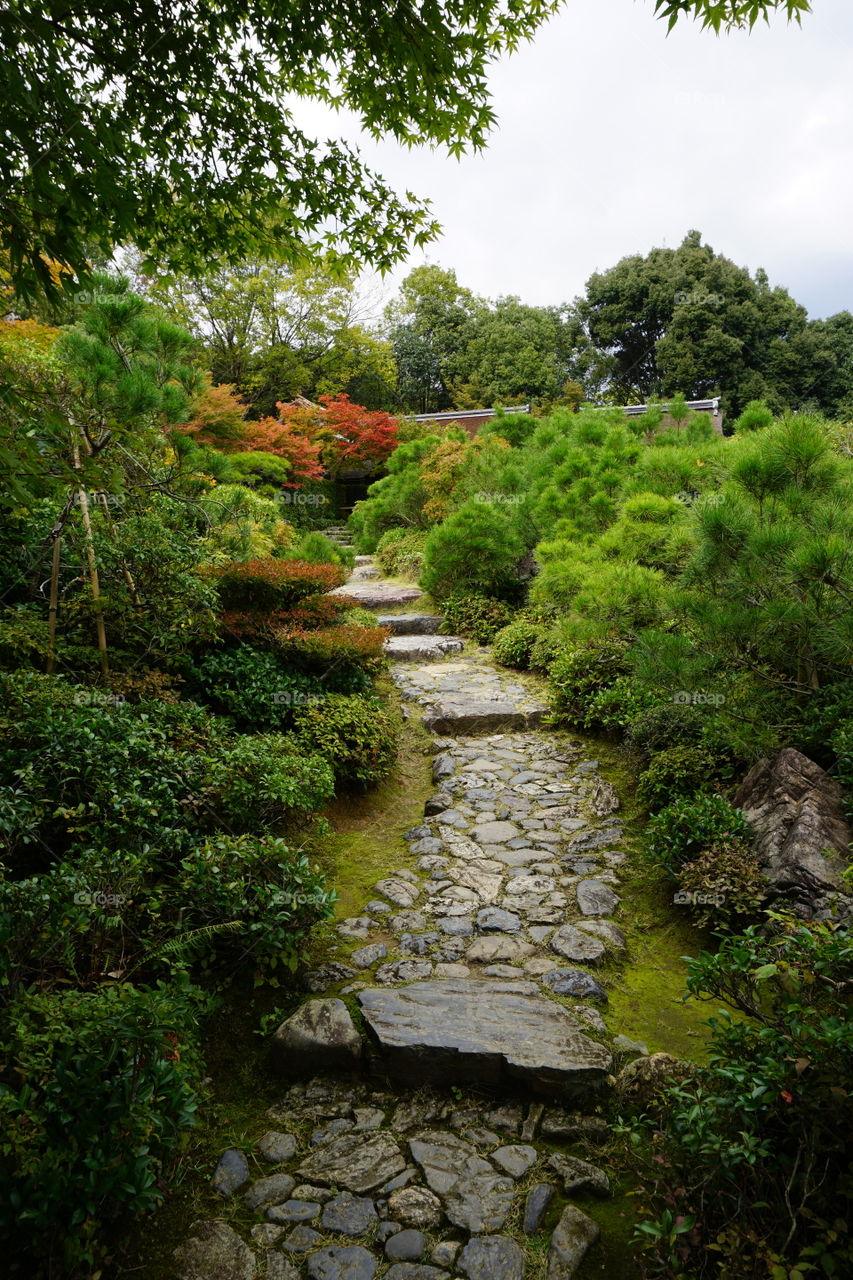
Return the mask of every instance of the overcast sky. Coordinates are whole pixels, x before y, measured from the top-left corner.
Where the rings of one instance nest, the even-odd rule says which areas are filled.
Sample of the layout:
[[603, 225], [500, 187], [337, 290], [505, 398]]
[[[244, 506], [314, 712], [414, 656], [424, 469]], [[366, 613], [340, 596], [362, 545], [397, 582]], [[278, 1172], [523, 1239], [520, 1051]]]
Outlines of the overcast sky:
[[[776, 18], [748, 33], [717, 37], [691, 22], [680, 23], [667, 37], [665, 24], [654, 17], [654, 0], [567, 0], [561, 13], [540, 30], [533, 43], [495, 67], [491, 83], [499, 122], [485, 153], [456, 161], [443, 154], [363, 141], [363, 156], [399, 188], [430, 196], [444, 235], [425, 252], [413, 254], [407, 267], [429, 260], [455, 269], [461, 283], [488, 297], [513, 293], [534, 304], [559, 303], [577, 296], [591, 272], [609, 267], [624, 255], [679, 243], [690, 228], [698, 228], [714, 249], [753, 271], [761, 265], [817, 318], [853, 307], [853, 5], [850, 0], [815, 0], [800, 29]], [[358, 132], [340, 117], [324, 129], [314, 108], [300, 122], [356, 140]]]

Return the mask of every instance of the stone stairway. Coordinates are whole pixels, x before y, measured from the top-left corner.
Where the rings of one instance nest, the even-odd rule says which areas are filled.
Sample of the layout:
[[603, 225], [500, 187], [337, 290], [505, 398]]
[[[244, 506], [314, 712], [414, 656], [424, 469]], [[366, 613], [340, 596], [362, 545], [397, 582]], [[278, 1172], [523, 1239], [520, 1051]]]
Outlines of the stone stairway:
[[[548, 709], [524, 684], [454, 638], [436, 636], [437, 614], [380, 613], [400, 693], [434, 735], [433, 783], [422, 821], [406, 833], [408, 865], [388, 868], [359, 914], [336, 923], [338, 942], [324, 964], [303, 975], [310, 998], [275, 1032], [273, 1061], [290, 1084], [255, 1144], [253, 1160], [277, 1170], [253, 1181], [243, 1151], [225, 1152], [214, 1176], [215, 1193], [258, 1216], [247, 1240], [223, 1221], [196, 1224], [193, 1238], [177, 1252], [181, 1280], [255, 1280], [463, 1280], [527, 1280], [547, 1274], [547, 1280], [573, 1280], [599, 1234], [591, 1199], [609, 1194], [609, 1180], [595, 1154], [609, 1134], [598, 1108], [612, 1080], [613, 1045], [600, 1012], [608, 997], [600, 966], [625, 952], [625, 939], [617, 924], [619, 871], [625, 860], [617, 795], [580, 743], [539, 727]], [[421, 592], [381, 581], [352, 580], [339, 590], [378, 610], [414, 602]], [[417, 654], [417, 644], [451, 640], [454, 650]], [[408, 652], [390, 647], [411, 641]]]

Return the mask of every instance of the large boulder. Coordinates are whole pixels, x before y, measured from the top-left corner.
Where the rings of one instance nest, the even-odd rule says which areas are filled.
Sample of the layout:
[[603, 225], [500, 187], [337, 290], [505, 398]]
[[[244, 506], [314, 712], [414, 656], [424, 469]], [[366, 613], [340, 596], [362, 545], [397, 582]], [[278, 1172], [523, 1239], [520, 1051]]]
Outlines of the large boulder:
[[173, 1251], [180, 1280], [253, 1280], [256, 1275], [256, 1262], [254, 1253], [228, 1224], [217, 1220], [209, 1220], [193, 1223], [189, 1239]]
[[362, 1042], [344, 1002], [335, 998], [309, 1000], [294, 1014], [278, 1027], [273, 1038], [273, 1056], [276, 1067], [284, 1074], [292, 1076], [314, 1075], [326, 1072], [354, 1070], [359, 1064], [362, 1052]]
[[[788, 900], [804, 918], [824, 918], [831, 913], [841, 889], [841, 875], [849, 861], [849, 847], [853, 833], [845, 819], [841, 787], [817, 764], [792, 748], [783, 749], [774, 761], [762, 760], [745, 777], [734, 798], [734, 804], [744, 812], [753, 829], [753, 844], [769, 886], [768, 898]], [[843, 914], [850, 914], [850, 899], [842, 899]]]

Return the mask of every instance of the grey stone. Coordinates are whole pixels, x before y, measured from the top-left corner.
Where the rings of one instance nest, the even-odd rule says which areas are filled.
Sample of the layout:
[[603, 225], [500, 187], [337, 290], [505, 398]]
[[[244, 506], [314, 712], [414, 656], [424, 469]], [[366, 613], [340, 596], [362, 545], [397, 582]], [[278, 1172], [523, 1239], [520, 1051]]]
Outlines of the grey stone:
[[607, 1196], [610, 1190], [608, 1177], [604, 1171], [586, 1161], [560, 1153], [554, 1153], [548, 1159], [548, 1166], [562, 1179], [564, 1191], [568, 1195], [583, 1193], [589, 1193], [600, 1196]]
[[280, 1253], [272, 1249], [268, 1249], [263, 1256], [261, 1274], [265, 1280], [299, 1280], [298, 1273], [293, 1264]]
[[403, 613], [391, 614], [380, 614], [376, 619], [376, 625], [387, 628], [395, 635], [431, 635], [437, 632], [443, 620], [441, 615], [431, 614]]
[[453, 1267], [461, 1247], [461, 1243], [454, 1241], [441, 1241], [434, 1247], [430, 1256], [430, 1261], [440, 1267], [449, 1269]]
[[620, 899], [610, 888], [599, 880], [581, 880], [576, 887], [578, 905], [583, 915], [596, 916], [608, 915], [618, 906]]
[[276, 1164], [289, 1162], [295, 1155], [297, 1148], [297, 1138], [292, 1134], [271, 1130], [264, 1133], [256, 1144], [256, 1149], [261, 1158], [270, 1163]]
[[255, 1244], [264, 1248], [272, 1248], [284, 1233], [284, 1227], [269, 1223], [255, 1224], [250, 1230], [250, 1237]]
[[609, 1139], [609, 1129], [607, 1124], [601, 1117], [558, 1111], [547, 1111], [543, 1117], [540, 1131], [542, 1137], [550, 1141], [579, 1142], [597, 1146], [604, 1145]]
[[293, 1188], [292, 1193], [293, 1198], [318, 1202], [322, 1204], [332, 1198], [333, 1193], [330, 1189], [303, 1183]]
[[519, 830], [514, 824], [504, 821], [484, 822], [471, 830], [471, 838], [476, 842], [482, 844], [504, 844], [519, 836]]
[[532, 1146], [524, 1145], [510, 1145], [501, 1147], [490, 1154], [490, 1159], [512, 1178], [517, 1179], [521, 1178], [531, 1169], [538, 1159], [538, 1153]]
[[556, 930], [550, 942], [550, 946], [553, 951], [572, 961], [595, 963], [601, 962], [606, 953], [605, 944], [599, 939], [585, 934], [571, 924], [565, 924]]
[[177, 1264], [181, 1280], [254, 1280], [256, 1272], [254, 1253], [233, 1229], [222, 1221], [198, 1221], [192, 1225], [189, 1239], [175, 1250], [173, 1255]]
[[597, 1224], [574, 1205], [567, 1205], [551, 1238], [548, 1259], [547, 1280], [572, 1280], [590, 1247], [598, 1240], [600, 1232]]
[[446, 1280], [445, 1274], [436, 1267], [421, 1263], [399, 1262], [393, 1264], [385, 1274], [383, 1280]]
[[521, 939], [507, 935], [490, 934], [485, 936], [475, 938], [466, 949], [466, 961], [470, 963], [480, 963], [487, 964], [499, 962], [510, 963], [523, 961], [533, 954], [534, 948], [532, 944]]
[[362, 1052], [362, 1041], [342, 1000], [334, 998], [322, 1000], [310, 1000], [280, 1026], [273, 1037], [273, 1059], [278, 1070], [289, 1075], [315, 1074], [319, 1072], [352, 1070], [358, 1065]]
[[397, 1190], [409, 1185], [418, 1175], [418, 1170], [410, 1165], [403, 1172], [392, 1179], [381, 1188], [381, 1194], [386, 1196]]
[[314, 1253], [307, 1259], [306, 1268], [311, 1280], [373, 1280], [378, 1264], [376, 1258], [361, 1245], [349, 1245], [347, 1246], [327, 1246]]
[[421, 858], [435, 857], [441, 854], [443, 847], [442, 841], [436, 837], [430, 835], [417, 840], [410, 845], [410, 853], [414, 856]]
[[270, 1220], [277, 1223], [311, 1221], [319, 1215], [321, 1207], [319, 1203], [294, 1199], [290, 1199], [281, 1204], [274, 1205], [269, 1213]]
[[407, 1228], [390, 1237], [385, 1244], [385, 1255], [391, 1262], [406, 1261], [416, 1261], [421, 1258], [427, 1247], [427, 1238], [421, 1231], [411, 1228]]
[[363, 909], [371, 915], [379, 915], [391, 913], [391, 908], [386, 902], [379, 900], [370, 900]]
[[482, 1236], [473, 1238], [464, 1246], [457, 1263], [458, 1269], [471, 1280], [523, 1280], [525, 1259], [523, 1251], [515, 1241], [505, 1236]]
[[311, 1135], [310, 1142], [312, 1146], [319, 1146], [340, 1134], [354, 1129], [355, 1125], [353, 1120], [346, 1118], [338, 1118], [314, 1130]]
[[427, 662], [444, 660], [448, 655], [463, 652], [464, 644], [461, 639], [431, 634], [415, 635], [399, 635], [391, 637], [385, 642], [384, 649], [389, 659], [400, 662]]
[[300, 1177], [330, 1186], [341, 1186], [353, 1192], [361, 1194], [374, 1190], [402, 1171], [406, 1163], [398, 1145], [390, 1133], [379, 1131], [366, 1134], [349, 1133], [334, 1139], [320, 1150], [314, 1153], [298, 1168]]
[[352, 1110], [355, 1121], [355, 1127], [357, 1131], [362, 1131], [380, 1128], [384, 1120], [385, 1115], [384, 1111], [378, 1108], [370, 1107], [356, 1107]]
[[542, 975], [542, 980], [557, 994], [600, 1000], [606, 1002], [608, 998], [606, 992], [600, 984], [588, 974], [580, 970], [565, 968], [557, 968], [549, 971]]
[[224, 1199], [230, 1199], [250, 1178], [248, 1162], [245, 1155], [241, 1150], [233, 1149], [227, 1149], [221, 1156], [214, 1172], [211, 1182], [212, 1188]]
[[411, 1157], [421, 1166], [429, 1188], [442, 1197], [447, 1216], [452, 1223], [472, 1233], [500, 1230], [512, 1206], [514, 1185], [511, 1179], [497, 1175], [491, 1163], [479, 1155], [474, 1147], [454, 1134], [443, 1131], [427, 1131], [410, 1140]]
[[473, 935], [473, 921], [469, 915], [461, 915], [457, 916], [444, 916], [436, 919], [436, 923], [443, 933], [450, 936], [466, 937]]
[[612, 922], [608, 920], [585, 919], [577, 922], [577, 928], [583, 932], [588, 933], [602, 940], [606, 946], [615, 951], [621, 952], [627, 949], [627, 942], [624, 934], [621, 929]]
[[353, 964], [359, 969], [369, 968], [387, 956], [388, 952], [386, 944], [382, 943], [374, 943], [353, 952], [350, 957]]
[[399, 934], [405, 932], [417, 932], [425, 930], [427, 926], [427, 920], [422, 912], [415, 910], [408, 910], [397, 913], [390, 917], [388, 924], [392, 931]]
[[368, 916], [352, 917], [343, 920], [335, 926], [340, 935], [348, 939], [363, 940], [367, 937], [374, 925], [374, 921]]
[[539, 723], [548, 710], [546, 705], [531, 699], [524, 705], [509, 698], [479, 699], [475, 697], [458, 694], [438, 697], [427, 709], [423, 722], [426, 728], [432, 732], [452, 734], [472, 734], [511, 728], [531, 728]]
[[598, 777], [593, 786], [593, 790], [590, 802], [590, 806], [594, 814], [599, 817], [604, 817], [619, 809], [620, 801], [615, 789], [611, 783]]
[[[767, 882], [769, 898], [788, 900], [804, 918], [823, 918], [832, 913], [832, 901], [842, 890], [842, 875], [849, 861], [849, 847], [853, 833], [845, 817], [843, 789], [820, 766], [792, 748], [784, 748], [774, 760], [762, 760], [751, 769], [735, 794], [734, 804], [742, 809], [753, 830], [753, 846]], [[837, 904], [843, 914], [850, 913], [850, 898], [842, 895]]]
[[506, 1133], [516, 1135], [519, 1131], [523, 1117], [522, 1107], [513, 1103], [506, 1103], [489, 1110], [486, 1114], [486, 1121], [496, 1129]]
[[397, 1233], [401, 1230], [401, 1224], [391, 1221], [386, 1220], [379, 1222], [376, 1231], [376, 1238], [380, 1243], [384, 1243], [389, 1237]]
[[438, 944], [441, 936], [435, 932], [428, 932], [420, 934], [406, 932], [400, 935], [400, 947], [405, 954], [415, 956], [425, 956], [432, 947]]
[[319, 1233], [303, 1224], [298, 1224], [290, 1233], [280, 1247], [290, 1253], [306, 1253], [314, 1248], [321, 1240]]
[[296, 1181], [291, 1175], [284, 1173], [278, 1173], [263, 1178], [255, 1182], [243, 1196], [243, 1201], [247, 1208], [254, 1211], [264, 1208], [269, 1205], [282, 1203], [290, 1198]]
[[513, 933], [517, 932], [521, 926], [521, 920], [517, 915], [499, 908], [487, 907], [478, 911], [476, 919], [479, 930], [484, 933], [494, 932]]
[[431, 1229], [439, 1225], [444, 1217], [441, 1202], [433, 1192], [423, 1187], [406, 1187], [393, 1193], [389, 1199], [389, 1211], [395, 1219], [410, 1227]]
[[509, 964], [498, 963], [486, 966], [483, 971], [484, 976], [508, 979], [524, 978], [524, 970]]
[[310, 993], [318, 993], [324, 991], [330, 986], [338, 982], [347, 980], [355, 976], [355, 970], [346, 965], [336, 962], [329, 962], [306, 973], [303, 977], [303, 984]]
[[620, 1034], [614, 1037], [613, 1042], [614, 1051], [623, 1057], [628, 1056], [632, 1058], [645, 1057], [649, 1056], [649, 1051], [647, 1046], [642, 1042], [632, 1040], [628, 1037]]
[[375, 975], [377, 981], [389, 984], [400, 982], [404, 983], [417, 981], [429, 977], [432, 971], [432, 964], [429, 960], [414, 959], [402, 959], [380, 966]]
[[407, 880], [396, 877], [389, 877], [377, 882], [374, 887], [381, 894], [396, 906], [407, 909], [412, 907], [418, 896], [418, 888]]
[[321, 1224], [324, 1229], [349, 1235], [361, 1235], [377, 1220], [377, 1214], [372, 1200], [365, 1197], [357, 1197], [348, 1192], [344, 1192], [327, 1202], [323, 1210]]
[[421, 597], [422, 593], [419, 589], [399, 586], [384, 581], [373, 583], [355, 582], [347, 583], [328, 593], [333, 596], [343, 596], [354, 600], [361, 607], [372, 610], [380, 610], [404, 605]]
[[366, 1021], [378, 1044], [385, 1068], [409, 1081], [433, 1080], [453, 1084], [466, 1081], [496, 1085], [521, 1082], [534, 1091], [552, 1091], [555, 1084], [594, 1085], [602, 1082], [611, 1064], [611, 1053], [582, 1033], [576, 1020], [562, 1007], [535, 992], [533, 983], [489, 980], [450, 979], [416, 983], [400, 990], [368, 988], [357, 995]]
[[554, 1196], [555, 1189], [552, 1184], [539, 1182], [533, 1185], [526, 1196], [522, 1227], [523, 1232], [528, 1235], [533, 1234], [538, 1230], [543, 1217]]

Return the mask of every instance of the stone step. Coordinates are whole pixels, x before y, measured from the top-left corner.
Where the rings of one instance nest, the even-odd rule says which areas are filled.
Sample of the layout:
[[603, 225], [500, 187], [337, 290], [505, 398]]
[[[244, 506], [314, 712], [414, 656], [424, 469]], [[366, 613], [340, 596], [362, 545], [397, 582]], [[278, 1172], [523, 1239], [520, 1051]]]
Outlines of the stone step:
[[544, 997], [533, 982], [460, 979], [418, 981], [402, 988], [366, 988], [357, 997], [368, 1030], [373, 1039], [380, 1071], [412, 1084], [435, 1083], [447, 1086], [469, 1083], [511, 1091], [522, 1089], [545, 1095], [585, 1091], [602, 1086], [613, 1063], [609, 1049], [583, 1032], [581, 1023], [566, 1008]]
[[397, 614], [383, 614], [378, 616], [377, 624], [386, 628], [396, 636], [416, 636], [433, 635], [437, 633], [443, 621], [442, 615], [432, 614], [401, 613]]
[[383, 610], [404, 605], [421, 597], [423, 593], [416, 587], [404, 587], [381, 581], [374, 583], [357, 581], [347, 583], [328, 594], [335, 596], [343, 596], [354, 600], [359, 606], [371, 610]]
[[366, 564], [356, 565], [349, 577], [348, 582], [359, 582], [378, 579], [380, 578], [380, 571], [375, 565], [368, 563]]
[[385, 642], [385, 652], [392, 661], [405, 662], [431, 662], [444, 660], [450, 655], [462, 652], [464, 648], [464, 642], [459, 638], [433, 635], [397, 635]]
[[423, 725], [430, 731], [443, 736], [464, 736], [506, 731], [512, 729], [527, 730], [539, 725], [548, 711], [548, 707], [531, 699], [528, 703], [520, 704], [518, 700], [510, 699], [479, 700], [458, 695], [448, 695], [440, 698], [428, 707], [423, 718]]
[[374, 557], [371, 555], [356, 555], [354, 562], [356, 566], [369, 565], [374, 564]]

